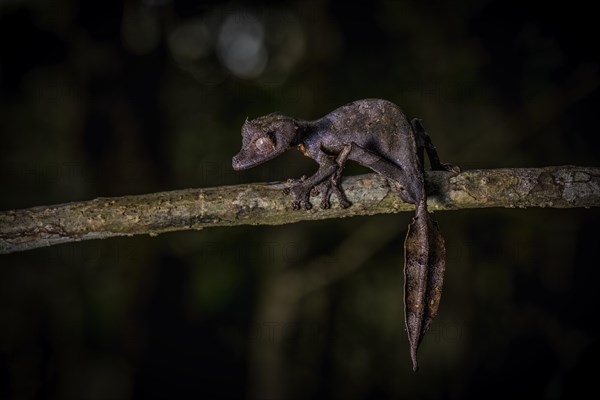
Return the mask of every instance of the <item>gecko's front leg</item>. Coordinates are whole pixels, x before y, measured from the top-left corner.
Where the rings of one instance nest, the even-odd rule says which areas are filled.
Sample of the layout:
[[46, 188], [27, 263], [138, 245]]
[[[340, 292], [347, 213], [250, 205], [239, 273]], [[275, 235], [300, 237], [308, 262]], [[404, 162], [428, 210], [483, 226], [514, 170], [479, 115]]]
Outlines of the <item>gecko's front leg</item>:
[[352, 145], [350, 144], [345, 146], [336, 158], [337, 169], [330, 177], [315, 187], [314, 190], [315, 194], [322, 193], [322, 198], [320, 207], [324, 209], [329, 209], [331, 205], [330, 201], [331, 195], [335, 193], [338, 198], [341, 208], [347, 208], [351, 206], [351, 202], [347, 198], [341, 186], [341, 175], [345, 165], [345, 163], [352, 149]]
[[312, 208], [312, 204], [310, 202], [310, 195], [313, 189], [319, 184], [334, 174], [338, 168], [338, 166], [332, 158], [324, 154], [317, 159], [320, 166], [318, 171], [315, 174], [308, 178], [303, 178], [291, 182], [291, 187], [288, 192], [292, 195], [292, 207], [294, 210], [298, 210], [302, 208], [308, 210]]
[[460, 172], [460, 167], [441, 162], [436, 149], [432, 142], [422, 123], [422, 120], [418, 118], [412, 118], [411, 123], [415, 135], [415, 139], [417, 147], [417, 153], [421, 169], [424, 170], [424, 151], [426, 151], [432, 170], [438, 170], [452, 172], [456, 174]]

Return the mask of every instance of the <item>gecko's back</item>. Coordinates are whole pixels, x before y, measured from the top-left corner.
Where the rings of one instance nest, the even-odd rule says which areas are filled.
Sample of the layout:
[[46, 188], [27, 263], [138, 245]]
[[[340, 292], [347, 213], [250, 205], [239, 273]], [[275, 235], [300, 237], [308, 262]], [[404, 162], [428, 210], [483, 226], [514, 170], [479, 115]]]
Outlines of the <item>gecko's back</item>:
[[386, 158], [400, 167], [409, 163], [418, 166], [417, 151], [412, 127], [406, 116], [398, 106], [390, 101], [378, 99], [366, 99], [354, 101], [339, 108], [324, 116], [321, 120], [327, 127], [327, 134], [328, 138], [324, 138], [326, 143], [333, 141], [339, 142], [338, 144], [347, 144], [351, 141]]
[[[423, 183], [421, 167], [418, 158], [414, 132], [412, 126], [403, 112], [397, 105], [389, 101], [378, 99], [365, 99], [352, 102], [339, 108], [328, 114], [315, 123], [321, 127], [318, 140], [325, 149], [329, 149], [333, 152], [339, 152], [343, 146], [353, 143], [394, 164], [402, 170], [401, 175], [396, 174], [393, 180], [397, 181], [402, 187], [410, 187], [414, 198], [421, 198], [423, 194]], [[371, 165], [366, 164], [360, 160], [355, 160], [365, 165], [374, 169]]]

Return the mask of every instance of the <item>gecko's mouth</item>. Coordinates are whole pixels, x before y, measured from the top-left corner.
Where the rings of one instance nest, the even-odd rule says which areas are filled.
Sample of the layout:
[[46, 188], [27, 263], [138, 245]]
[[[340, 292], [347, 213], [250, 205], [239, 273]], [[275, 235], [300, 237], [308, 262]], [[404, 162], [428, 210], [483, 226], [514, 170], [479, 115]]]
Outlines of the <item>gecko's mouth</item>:
[[239, 153], [232, 158], [232, 165], [233, 169], [237, 171], [244, 170], [257, 166], [266, 162], [276, 157], [285, 151], [285, 148], [281, 150], [277, 149], [270, 154], [258, 160], [252, 158], [243, 153], [243, 151]]

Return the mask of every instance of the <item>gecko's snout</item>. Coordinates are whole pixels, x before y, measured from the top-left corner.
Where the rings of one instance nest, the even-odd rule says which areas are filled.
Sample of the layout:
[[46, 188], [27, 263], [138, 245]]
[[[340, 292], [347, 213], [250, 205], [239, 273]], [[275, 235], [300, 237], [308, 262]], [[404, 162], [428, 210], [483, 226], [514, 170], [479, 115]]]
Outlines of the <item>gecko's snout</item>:
[[241, 170], [242, 168], [239, 158], [239, 154], [232, 158], [232, 166], [234, 170]]
[[232, 158], [232, 166], [234, 170], [238, 171], [247, 169], [251, 167], [255, 164], [242, 151], [236, 155]]

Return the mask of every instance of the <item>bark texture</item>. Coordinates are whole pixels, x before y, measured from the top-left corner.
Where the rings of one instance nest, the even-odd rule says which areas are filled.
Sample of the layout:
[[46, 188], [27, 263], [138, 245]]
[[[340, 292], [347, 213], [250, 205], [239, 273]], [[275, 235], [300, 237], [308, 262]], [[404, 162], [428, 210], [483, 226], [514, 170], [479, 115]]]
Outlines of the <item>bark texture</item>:
[[[222, 226], [247, 225], [276, 225], [302, 221], [396, 212], [414, 210], [414, 205], [404, 203], [381, 176], [374, 174], [346, 177], [341, 184], [353, 206], [343, 210], [335, 199], [330, 209], [292, 210], [290, 196], [283, 191], [290, 186], [285, 183], [260, 183], [197, 189], [189, 189], [140, 195], [97, 199], [86, 201], [0, 212], [0, 254], [76, 241], [142, 234], [156, 235], [164, 232]], [[491, 207], [547, 207], [564, 208], [600, 206], [600, 168], [568, 166], [555, 167], [470, 170], [457, 174], [439, 171], [427, 172], [426, 181], [428, 196], [429, 211]], [[312, 196], [311, 201], [316, 207], [320, 202], [320, 196]]]

